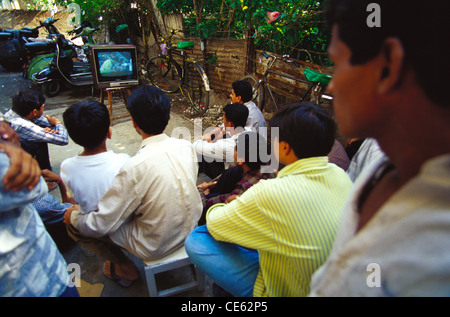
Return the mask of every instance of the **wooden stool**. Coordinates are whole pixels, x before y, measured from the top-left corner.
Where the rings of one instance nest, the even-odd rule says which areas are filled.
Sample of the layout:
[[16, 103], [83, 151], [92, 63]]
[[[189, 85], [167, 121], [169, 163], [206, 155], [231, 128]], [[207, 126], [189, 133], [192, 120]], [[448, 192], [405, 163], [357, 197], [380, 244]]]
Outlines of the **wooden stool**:
[[[116, 116], [113, 116], [113, 110], [117, 110], [121, 109], [126, 108], [127, 100], [128, 95], [131, 93], [131, 89], [135, 87], [136, 86], [127, 86], [123, 87], [114, 87], [102, 88], [100, 91], [100, 102], [104, 104], [105, 95], [107, 95], [108, 101], [108, 107], [110, 118], [110, 124], [113, 125], [113, 121], [122, 118], [128, 117], [131, 115], [127, 112], [128, 113], [120, 115]], [[125, 105], [120, 106], [116, 107], [113, 107], [112, 102], [113, 94], [118, 92], [120, 96]]]

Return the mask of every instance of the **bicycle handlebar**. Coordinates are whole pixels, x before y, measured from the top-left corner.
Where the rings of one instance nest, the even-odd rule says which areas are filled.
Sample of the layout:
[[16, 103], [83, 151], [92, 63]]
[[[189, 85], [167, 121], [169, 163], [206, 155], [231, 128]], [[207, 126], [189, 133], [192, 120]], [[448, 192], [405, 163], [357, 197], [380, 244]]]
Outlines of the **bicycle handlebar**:
[[281, 57], [276, 56], [271, 54], [266, 53], [268, 52], [263, 51], [262, 54], [267, 60], [270, 57], [280, 60], [284, 62], [290, 63], [294, 63], [298, 68], [300, 65], [296, 60], [292, 59], [290, 59], [290, 56], [286, 54]]

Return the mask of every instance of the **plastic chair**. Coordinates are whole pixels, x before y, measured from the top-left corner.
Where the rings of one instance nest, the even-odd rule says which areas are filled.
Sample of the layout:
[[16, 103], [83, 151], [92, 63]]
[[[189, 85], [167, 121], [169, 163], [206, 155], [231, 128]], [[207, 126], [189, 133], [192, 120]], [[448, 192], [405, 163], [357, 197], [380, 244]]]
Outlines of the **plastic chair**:
[[[164, 297], [173, 295], [197, 288], [198, 291], [204, 291], [205, 277], [204, 273], [197, 269], [190, 260], [183, 244], [183, 246], [166, 256], [158, 260], [144, 261], [144, 270], [149, 293], [151, 297]], [[184, 267], [193, 266], [195, 272], [194, 281], [189, 282], [177, 285], [173, 287], [161, 290], [159, 291], [156, 283], [155, 276], [160, 273], [165, 272]]]

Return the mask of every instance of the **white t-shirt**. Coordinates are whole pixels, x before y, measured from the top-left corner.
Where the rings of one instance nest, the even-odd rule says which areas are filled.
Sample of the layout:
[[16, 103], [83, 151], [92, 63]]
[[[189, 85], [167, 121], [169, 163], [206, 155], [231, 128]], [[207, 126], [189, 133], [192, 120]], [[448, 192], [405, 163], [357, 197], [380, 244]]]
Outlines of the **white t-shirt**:
[[123, 165], [130, 157], [127, 153], [115, 153], [112, 151], [107, 151], [99, 154], [87, 156], [77, 156], [66, 159], [61, 164], [61, 176], [69, 191], [80, 206], [83, 214], [97, 209], [97, 205], [99, 201], [104, 194], [111, 186], [115, 177], [118, 173]]

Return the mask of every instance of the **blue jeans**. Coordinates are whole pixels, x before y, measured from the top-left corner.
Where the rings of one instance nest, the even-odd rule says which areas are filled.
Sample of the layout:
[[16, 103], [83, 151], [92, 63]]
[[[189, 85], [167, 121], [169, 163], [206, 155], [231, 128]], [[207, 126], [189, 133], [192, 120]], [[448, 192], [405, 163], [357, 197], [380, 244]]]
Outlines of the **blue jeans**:
[[192, 262], [203, 272], [217, 284], [227, 291], [235, 296], [242, 297], [249, 297], [253, 295], [253, 289], [259, 270], [259, 259], [258, 252], [241, 247], [235, 244], [218, 241], [213, 238], [208, 231], [206, 225], [197, 227], [186, 239], [185, 244], [186, 250]]

